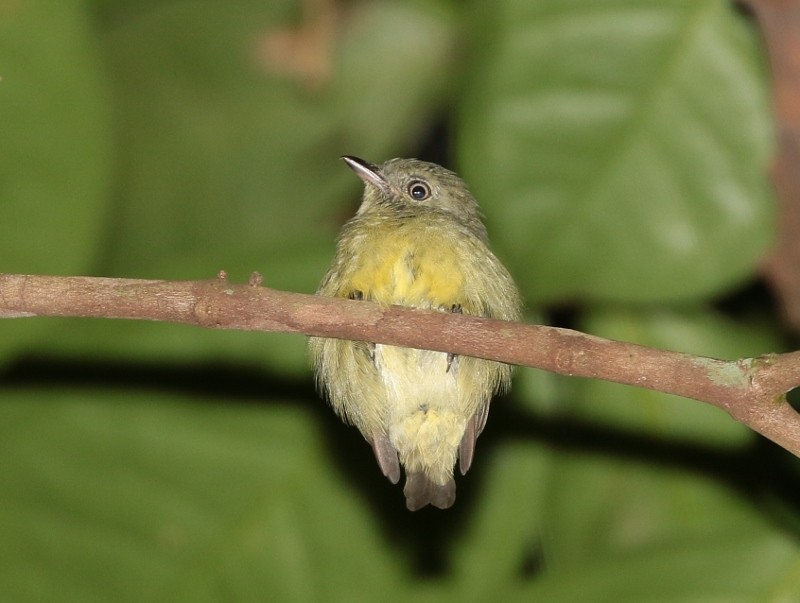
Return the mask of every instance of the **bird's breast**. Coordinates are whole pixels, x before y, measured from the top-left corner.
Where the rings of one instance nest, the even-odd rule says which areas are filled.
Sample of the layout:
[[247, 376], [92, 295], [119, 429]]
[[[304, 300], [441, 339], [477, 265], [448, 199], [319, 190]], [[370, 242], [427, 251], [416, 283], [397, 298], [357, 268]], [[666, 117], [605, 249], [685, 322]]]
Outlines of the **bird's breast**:
[[436, 308], [449, 306], [460, 302], [465, 276], [458, 253], [446, 236], [425, 236], [413, 235], [401, 230], [396, 232], [380, 233], [358, 252], [358, 265], [352, 277], [351, 287], [363, 293], [364, 298], [384, 303]]

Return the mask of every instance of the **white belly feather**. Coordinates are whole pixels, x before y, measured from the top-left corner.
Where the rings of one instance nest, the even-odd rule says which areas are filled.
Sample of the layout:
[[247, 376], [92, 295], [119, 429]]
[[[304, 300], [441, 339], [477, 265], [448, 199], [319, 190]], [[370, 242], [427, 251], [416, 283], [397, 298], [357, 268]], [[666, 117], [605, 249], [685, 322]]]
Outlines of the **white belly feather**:
[[398, 452], [401, 461], [408, 471], [415, 472], [424, 470], [434, 483], [445, 484], [450, 478], [466, 423], [463, 397], [459, 394], [457, 377], [458, 361], [456, 357], [448, 371], [446, 353], [395, 347], [377, 344], [374, 351], [375, 364], [386, 388], [386, 426], [390, 442]]

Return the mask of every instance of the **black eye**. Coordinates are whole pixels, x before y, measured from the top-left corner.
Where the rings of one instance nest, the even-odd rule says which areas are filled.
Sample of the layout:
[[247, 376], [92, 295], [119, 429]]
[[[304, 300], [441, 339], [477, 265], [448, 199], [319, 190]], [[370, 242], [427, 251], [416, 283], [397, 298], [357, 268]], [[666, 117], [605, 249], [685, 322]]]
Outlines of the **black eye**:
[[407, 186], [408, 193], [414, 200], [418, 201], [422, 201], [430, 197], [431, 193], [429, 186], [425, 183], [421, 181], [413, 181]]

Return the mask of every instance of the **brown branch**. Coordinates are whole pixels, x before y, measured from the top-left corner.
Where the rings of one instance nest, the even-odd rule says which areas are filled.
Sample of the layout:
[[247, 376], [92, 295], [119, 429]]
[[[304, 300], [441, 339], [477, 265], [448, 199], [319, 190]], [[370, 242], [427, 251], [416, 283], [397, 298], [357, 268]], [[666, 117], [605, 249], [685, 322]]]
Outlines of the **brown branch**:
[[778, 151], [772, 167], [772, 176], [778, 199], [778, 219], [776, 225], [777, 241], [764, 267], [765, 275], [778, 296], [785, 319], [796, 330], [800, 330], [800, 272], [797, 268], [800, 263], [800, 173], [798, 166], [800, 162], [800, 0], [742, 0], [754, 12], [761, 28], [767, 48], [772, 72], [772, 89]]
[[800, 457], [800, 417], [787, 402], [784, 394], [800, 384], [800, 352], [770, 355], [755, 359], [724, 361], [600, 338], [566, 329], [493, 320], [452, 313], [437, 312], [279, 291], [260, 286], [260, 278], [254, 275], [249, 285], [231, 284], [222, 272], [218, 279], [207, 281], [157, 281], [107, 278], [0, 275], [0, 318], [39, 316], [86, 317], [157, 320], [213, 328], [290, 333], [360, 340], [457, 353], [543, 369], [564, 375], [601, 379], [683, 396], [711, 404]]

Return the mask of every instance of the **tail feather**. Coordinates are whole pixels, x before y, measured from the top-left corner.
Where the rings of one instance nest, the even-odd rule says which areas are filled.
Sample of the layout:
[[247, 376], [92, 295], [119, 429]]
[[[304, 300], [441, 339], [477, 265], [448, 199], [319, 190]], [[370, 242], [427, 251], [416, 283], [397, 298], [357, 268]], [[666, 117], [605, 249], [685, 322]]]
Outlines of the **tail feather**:
[[476, 416], [472, 416], [467, 423], [465, 431], [462, 437], [459, 449], [459, 468], [462, 475], [465, 475], [471, 466], [474, 454], [476, 441], [478, 434], [476, 431]]
[[455, 493], [456, 489], [455, 482], [452, 477], [444, 484], [440, 485], [433, 482], [422, 472], [415, 472], [406, 474], [406, 481], [403, 492], [406, 497], [406, 505], [409, 511], [416, 511], [430, 504], [440, 509], [446, 509], [452, 506], [455, 500]]
[[383, 473], [393, 484], [397, 484], [400, 478], [400, 467], [397, 452], [385, 435], [374, 436], [370, 441], [377, 461]]

